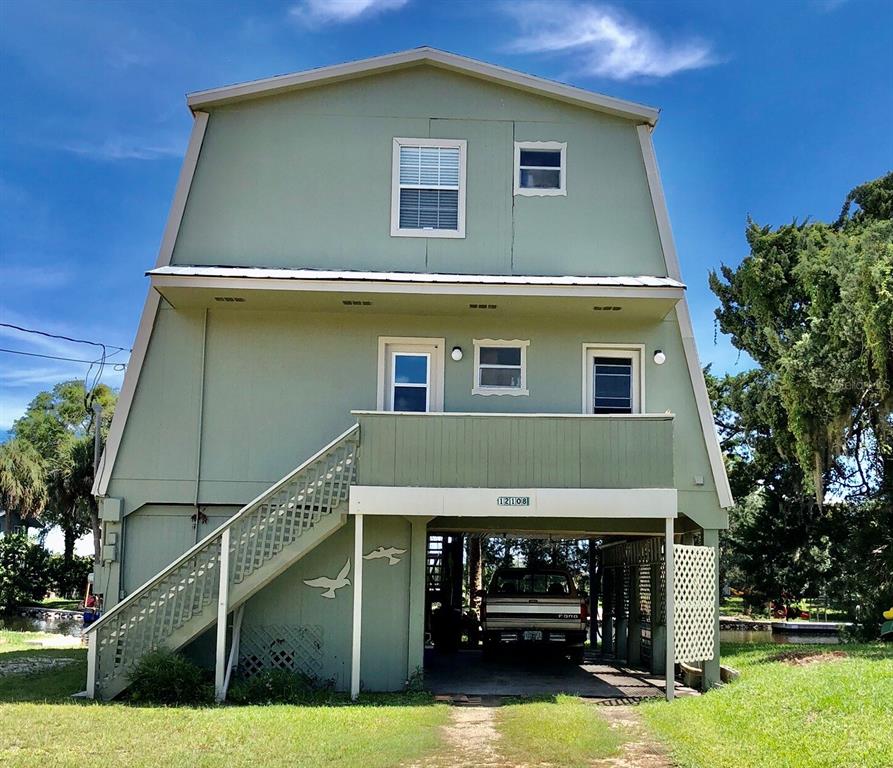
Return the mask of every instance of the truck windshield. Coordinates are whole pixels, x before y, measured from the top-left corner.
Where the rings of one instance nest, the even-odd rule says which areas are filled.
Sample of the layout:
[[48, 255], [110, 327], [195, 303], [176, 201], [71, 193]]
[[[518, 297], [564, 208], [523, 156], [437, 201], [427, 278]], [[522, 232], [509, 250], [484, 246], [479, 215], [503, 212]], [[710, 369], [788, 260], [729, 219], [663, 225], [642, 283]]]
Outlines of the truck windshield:
[[568, 577], [560, 573], [504, 573], [495, 575], [490, 594], [518, 595], [537, 594], [547, 595], [566, 596], [570, 594], [570, 586]]

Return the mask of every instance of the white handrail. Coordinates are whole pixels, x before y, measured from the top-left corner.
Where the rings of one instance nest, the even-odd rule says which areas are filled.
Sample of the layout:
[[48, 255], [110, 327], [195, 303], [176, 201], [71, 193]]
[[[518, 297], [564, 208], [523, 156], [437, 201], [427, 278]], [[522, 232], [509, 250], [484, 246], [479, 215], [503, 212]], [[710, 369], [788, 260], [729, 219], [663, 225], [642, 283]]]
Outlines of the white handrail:
[[319, 459], [338, 444], [359, 430], [359, 424], [355, 424], [344, 432], [274, 484], [245, 505], [234, 515], [203, 538], [165, 568], [152, 577], [123, 600], [118, 603], [84, 630], [85, 636], [103, 626], [107, 621], [144, 594], [147, 589], [163, 579], [221, 535], [224, 530], [228, 529], [254, 509], [254, 507], [289, 483], [294, 477]]

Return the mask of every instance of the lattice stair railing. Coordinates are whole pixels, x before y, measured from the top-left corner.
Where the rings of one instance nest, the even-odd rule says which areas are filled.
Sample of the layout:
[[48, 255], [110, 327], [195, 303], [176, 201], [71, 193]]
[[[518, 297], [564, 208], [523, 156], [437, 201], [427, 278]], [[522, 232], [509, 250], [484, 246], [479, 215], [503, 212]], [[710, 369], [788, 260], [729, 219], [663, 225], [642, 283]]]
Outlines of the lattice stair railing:
[[219, 565], [224, 531], [229, 530], [229, 584], [238, 585], [276, 559], [279, 554], [347, 500], [350, 486], [356, 480], [359, 426], [355, 425], [243, 508], [235, 515], [113, 608], [87, 629], [91, 645], [87, 691], [97, 697], [113, 696], [126, 686], [127, 675], [133, 664], [150, 650], [160, 647], [176, 648], [187, 642], [216, 618], [216, 606], [220, 582]]

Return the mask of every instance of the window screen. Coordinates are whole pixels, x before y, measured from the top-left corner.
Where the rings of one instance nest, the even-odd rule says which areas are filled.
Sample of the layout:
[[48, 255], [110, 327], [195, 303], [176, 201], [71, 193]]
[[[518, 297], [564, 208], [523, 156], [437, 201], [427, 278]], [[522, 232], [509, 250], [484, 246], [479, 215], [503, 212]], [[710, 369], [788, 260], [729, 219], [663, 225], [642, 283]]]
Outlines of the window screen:
[[460, 166], [460, 150], [456, 147], [436, 147], [401, 145], [399, 151], [399, 229], [458, 230]]
[[520, 347], [490, 347], [482, 346], [479, 350], [479, 362], [478, 383], [479, 387], [522, 388], [522, 352]]
[[594, 357], [593, 362], [593, 413], [599, 414], [622, 413], [633, 413], [633, 362], [631, 358], [609, 357]]

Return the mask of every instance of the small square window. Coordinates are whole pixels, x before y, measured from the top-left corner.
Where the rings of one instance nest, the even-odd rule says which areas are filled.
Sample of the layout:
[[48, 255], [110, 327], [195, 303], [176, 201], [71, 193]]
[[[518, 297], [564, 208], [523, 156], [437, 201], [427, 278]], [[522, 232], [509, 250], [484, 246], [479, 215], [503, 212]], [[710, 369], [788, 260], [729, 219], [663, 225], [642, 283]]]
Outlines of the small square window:
[[554, 142], [515, 142], [515, 168], [514, 195], [543, 196], [566, 195], [566, 143]]
[[526, 357], [529, 341], [484, 339], [474, 340], [475, 360], [475, 377], [472, 393], [479, 395], [529, 395], [526, 380]]

